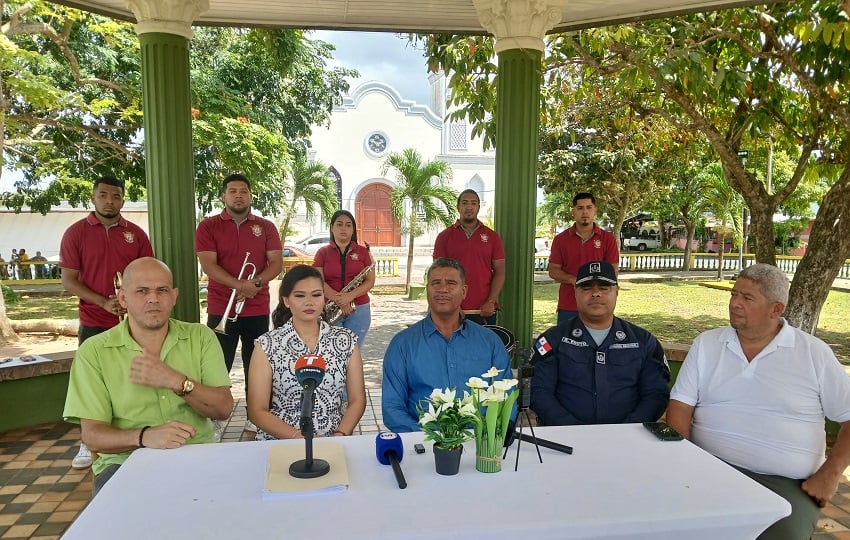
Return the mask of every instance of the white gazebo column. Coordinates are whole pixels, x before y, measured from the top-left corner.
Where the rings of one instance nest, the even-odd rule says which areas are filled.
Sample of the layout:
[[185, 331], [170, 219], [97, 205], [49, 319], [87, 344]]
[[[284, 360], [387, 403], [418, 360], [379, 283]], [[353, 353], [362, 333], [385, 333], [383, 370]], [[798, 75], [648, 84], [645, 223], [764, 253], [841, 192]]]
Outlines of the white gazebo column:
[[196, 202], [194, 186], [190, 90], [189, 43], [192, 37], [191, 23], [210, 6], [207, 0], [127, 0], [137, 19], [136, 29], [141, 45], [146, 183], [148, 195], [149, 228], [156, 257], [170, 266], [174, 276], [174, 281], [180, 292], [173, 316], [184, 321], [199, 322], [198, 266], [194, 249], [195, 214]]
[[545, 46], [543, 38], [561, 19], [567, 0], [473, 0], [481, 25], [497, 39], [495, 49], [498, 56], [498, 75], [496, 118], [496, 169], [495, 227], [504, 240], [506, 255], [506, 284], [500, 296], [502, 307], [499, 323], [514, 333], [518, 347], [530, 347], [532, 336], [533, 239], [535, 234], [536, 188], [541, 72], [541, 62]]

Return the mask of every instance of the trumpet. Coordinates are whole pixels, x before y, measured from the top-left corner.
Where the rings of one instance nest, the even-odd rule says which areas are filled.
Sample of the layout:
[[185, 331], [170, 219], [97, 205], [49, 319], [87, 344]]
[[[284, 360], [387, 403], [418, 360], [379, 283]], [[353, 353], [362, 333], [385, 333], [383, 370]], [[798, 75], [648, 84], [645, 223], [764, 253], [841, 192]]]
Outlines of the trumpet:
[[[220, 322], [213, 330], [219, 333], [226, 334], [225, 328], [228, 321], [235, 322], [243, 310], [245, 302], [245, 297], [234, 304], [237, 294], [237, 290], [232, 288], [232, 293], [227, 304]], [[240, 280], [244, 279], [251, 280], [256, 276], [256, 265], [248, 261], [251, 252], [246, 252], [245, 258], [241, 267], [237, 279]], [[244, 272], [250, 267], [250, 272], [247, 276], [243, 276]], [[235, 314], [230, 318], [231, 308]]]
[[[121, 288], [123, 279], [121, 271], [117, 271], [113, 277], [113, 282], [116, 299], [117, 299], [119, 291]], [[119, 322], [124, 320], [124, 314], [119, 311], [118, 318]], [[119, 307], [120, 310], [120, 304]]]

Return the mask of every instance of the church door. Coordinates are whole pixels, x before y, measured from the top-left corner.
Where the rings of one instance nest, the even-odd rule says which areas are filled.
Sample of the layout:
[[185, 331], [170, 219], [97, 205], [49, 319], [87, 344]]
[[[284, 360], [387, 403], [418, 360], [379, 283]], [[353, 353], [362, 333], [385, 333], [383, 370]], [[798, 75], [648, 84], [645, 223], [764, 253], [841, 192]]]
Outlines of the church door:
[[358, 193], [356, 200], [356, 218], [358, 226], [358, 243], [368, 242], [372, 246], [401, 246], [400, 226], [397, 220], [392, 216], [390, 201], [391, 188], [385, 184], [374, 183], [367, 186]]

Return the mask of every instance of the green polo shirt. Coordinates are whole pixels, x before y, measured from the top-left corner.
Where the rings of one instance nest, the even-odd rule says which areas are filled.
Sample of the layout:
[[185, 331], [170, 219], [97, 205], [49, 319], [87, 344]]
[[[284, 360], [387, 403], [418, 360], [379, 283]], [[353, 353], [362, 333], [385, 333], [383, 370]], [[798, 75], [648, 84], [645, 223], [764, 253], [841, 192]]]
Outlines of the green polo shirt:
[[[88, 339], [80, 346], [73, 361], [64, 412], [65, 421], [79, 423], [81, 418], [109, 422], [115, 428], [129, 430], [149, 426], [158, 426], [174, 420], [193, 425], [198, 430], [188, 443], [206, 443], [214, 441], [214, 429], [211, 421], [198, 413], [171, 389], [157, 389], [129, 382], [129, 371], [131, 359], [142, 354], [141, 346], [130, 336], [127, 319], [117, 326]], [[211, 387], [230, 386], [230, 381], [219, 342], [211, 329], [204, 325], [170, 319], [168, 332], [160, 356], [167, 365], [193, 379]], [[123, 463], [129, 455], [130, 451], [118, 454], [100, 454], [92, 467], [96, 476], [108, 465]]]

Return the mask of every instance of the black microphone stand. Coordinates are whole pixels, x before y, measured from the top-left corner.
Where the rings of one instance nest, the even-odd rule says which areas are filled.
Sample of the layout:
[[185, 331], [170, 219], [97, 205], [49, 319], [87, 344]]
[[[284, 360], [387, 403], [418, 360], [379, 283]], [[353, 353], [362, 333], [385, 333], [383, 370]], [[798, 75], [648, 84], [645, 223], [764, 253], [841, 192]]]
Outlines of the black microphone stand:
[[313, 458], [313, 443], [314, 427], [312, 417], [315, 384], [309, 384], [313, 382], [311, 378], [305, 385], [302, 395], [302, 412], [300, 420], [300, 428], [305, 440], [305, 459], [296, 461], [290, 465], [289, 472], [291, 476], [298, 478], [314, 478], [322, 476], [328, 473], [330, 468], [329, 463], [325, 460]]

